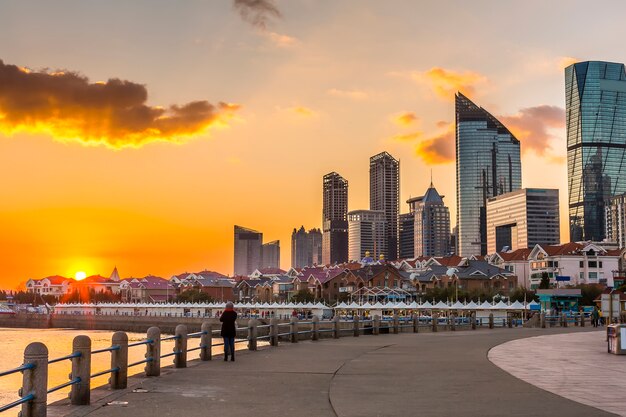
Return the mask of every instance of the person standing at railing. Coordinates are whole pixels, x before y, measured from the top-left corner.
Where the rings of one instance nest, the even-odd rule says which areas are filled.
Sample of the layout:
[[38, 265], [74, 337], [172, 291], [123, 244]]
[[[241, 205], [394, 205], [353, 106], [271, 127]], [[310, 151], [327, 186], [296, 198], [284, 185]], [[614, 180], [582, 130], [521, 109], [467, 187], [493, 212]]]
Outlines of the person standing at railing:
[[236, 334], [236, 324], [237, 314], [234, 310], [234, 306], [232, 302], [228, 302], [224, 311], [220, 317], [220, 322], [222, 322], [221, 335], [224, 341], [224, 361], [228, 361], [229, 353], [231, 357], [231, 361], [235, 361], [235, 351], [234, 342]]

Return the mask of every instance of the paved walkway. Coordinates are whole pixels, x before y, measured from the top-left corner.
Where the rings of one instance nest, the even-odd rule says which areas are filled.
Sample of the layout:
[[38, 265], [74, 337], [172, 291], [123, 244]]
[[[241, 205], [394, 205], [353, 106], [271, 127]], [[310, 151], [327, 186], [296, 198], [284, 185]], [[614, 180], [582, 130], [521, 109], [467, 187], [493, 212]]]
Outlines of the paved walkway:
[[[490, 348], [513, 339], [556, 333], [560, 330], [516, 328], [488, 330], [352, 337], [314, 342], [303, 342], [239, 354], [235, 363], [218, 360], [202, 363], [193, 361], [188, 369], [167, 369], [160, 378], [134, 378], [133, 386], [122, 392], [113, 392], [103, 389], [94, 391], [92, 398], [101, 397], [93, 405], [84, 407], [50, 406], [49, 415], [134, 417], [199, 416], [389, 416], [548, 416], [589, 417], [615, 415], [564, 398], [538, 388], [512, 376], [489, 361], [486, 354]], [[548, 364], [546, 373], [557, 371]], [[105, 405], [113, 400], [123, 405]], [[572, 332], [581, 332], [580, 328], [568, 328]], [[131, 392], [139, 386], [143, 392]]]
[[491, 361], [514, 376], [548, 391], [572, 400], [624, 416], [626, 416], [626, 357], [606, 354], [606, 330], [591, 332], [542, 336], [511, 341], [491, 349], [488, 356]]

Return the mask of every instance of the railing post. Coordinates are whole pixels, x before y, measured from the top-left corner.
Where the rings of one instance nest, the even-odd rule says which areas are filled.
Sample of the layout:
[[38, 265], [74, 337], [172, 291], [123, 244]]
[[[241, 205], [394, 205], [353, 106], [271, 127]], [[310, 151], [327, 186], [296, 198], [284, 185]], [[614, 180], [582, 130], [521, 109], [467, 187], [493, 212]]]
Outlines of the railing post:
[[319, 340], [319, 319], [317, 315], [312, 316], [312, 340], [315, 341]]
[[380, 316], [378, 315], [374, 315], [372, 321], [372, 334], [375, 335], [379, 335], [380, 329]]
[[72, 358], [72, 379], [80, 378], [79, 382], [71, 386], [70, 399], [72, 405], [90, 405], [90, 385], [91, 363], [91, 340], [88, 336], [80, 335], [73, 338], [73, 353], [79, 353], [79, 356]]
[[178, 324], [175, 329], [175, 336], [178, 336], [175, 340], [174, 347], [174, 352], [177, 352], [174, 356], [174, 364], [175, 368], [186, 368], [187, 356], [187, 326], [183, 324]]
[[412, 316], [413, 330], [414, 333], [418, 333], [419, 331], [419, 317], [418, 315], [414, 313]]
[[257, 349], [257, 325], [258, 323], [256, 319], [250, 319], [248, 322], [248, 349], [252, 351], [256, 351]]
[[585, 327], [585, 319], [584, 312], [581, 312], [580, 319], [580, 327]]
[[433, 311], [431, 311], [431, 318], [432, 332], [437, 332], [438, 330], [438, 318], [437, 313], [436, 313]]
[[360, 329], [360, 324], [359, 316], [357, 315], [353, 315], [353, 333], [354, 337], [359, 337]]
[[290, 320], [290, 339], [291, 343], [297, 343], [298, 341], [298, 321], [297, 317], [293, 316], [292, 316]]
[[21, 408], [21, 417], [46, 417], [47, 413], [47, 392], [48, 370], [48, 349], [43, 343], [37, 342], [33, 342], [28, 345], [24, 351], [24, 364], [31, 364], [35, 367], [23, 371], [22, 387], [19, 391], [20, 398], [29, 394], [34, 394], [34, 399], [23, 404]]
[[494, 318], [493, 313], [490, 313], [489, 316], [489, 329], [493, 329], [494, 327]]
[[333, 319], [334, 328], [333, 335], [334, 338], [337, 339], [340, 337], [340, 319], [339, 315], [335, 315], [335, 316]]
[[278, 346], [278, 320], [275, 318], [271, 318], [270, 321], [270, 345], [273, 346]]
[[397, 313], [394, 313], [393, 318], [393, 332], [394, 334], [398, 334], [399, 332], [399, 318]]
[[476, 321], [475, 312], [473, 312], [470, 314], [471, 328], [472, 330], [476, 330]]
[[546, 328], [546, 315], [544, 311], [543, 310], [540, 314], [540, 327], [542, 328]]
[[200, 340], [200, 347], [201, 345], [200, 354], [200, 359], [203, 361], [208, 361], [212, 359], [212, 324], [208, 321], [204, 321], [201, 326], [201, 330], [202, 334]]
[[128, 359], [128, 335], [124, 332], [118, 331], [113, 334], [112, 339], [112, 347], [118, 346], [119, 348], [111, 351], [111, 369], [118, 369], [117, 371], [113, 371], [110, 378], [110, 385], [111, 389], [123, 389], [127, 387]]
[[146, 376], [160, 376], [160, 348], [161, 344], [160, 337], [160, 329], [157, 327], [150, 327], [147, 332], [147, 338], [153, 342], [146, 344], [147, 351], [145, 356], [148, 361], [146, 364], [145, 370]]

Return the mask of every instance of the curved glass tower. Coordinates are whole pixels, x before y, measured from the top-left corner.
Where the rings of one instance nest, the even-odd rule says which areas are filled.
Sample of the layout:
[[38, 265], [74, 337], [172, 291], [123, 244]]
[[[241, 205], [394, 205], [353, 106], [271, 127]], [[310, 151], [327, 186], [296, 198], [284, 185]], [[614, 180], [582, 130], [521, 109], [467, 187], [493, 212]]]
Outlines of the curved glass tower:
[[488, 198], [516, 190], [521, 188], [521, 176], [520, 143], [502, 123], [489, 113], [475, 104], [460, 92], [455, 95], [456, 124], [457, 225], [458, 229], [457, 252], [459, 256], [483, 255], [487, 253], [486, 203]]
[[601, 241], [606, 237], [605, 226], [605, 204], [612, 196], [626, 192], [626, 74], [624, 64], [596, 61], [575, 63], [565, 69], [567, 149], [569, 201], [570, 241], [592, 240]]

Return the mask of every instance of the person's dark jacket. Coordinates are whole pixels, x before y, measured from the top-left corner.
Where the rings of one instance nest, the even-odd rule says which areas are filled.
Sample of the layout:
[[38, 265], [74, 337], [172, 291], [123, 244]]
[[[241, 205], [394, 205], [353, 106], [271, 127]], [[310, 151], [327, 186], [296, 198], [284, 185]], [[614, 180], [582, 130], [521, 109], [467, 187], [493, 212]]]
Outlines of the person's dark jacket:
[[221, 314], [220, 321], [222, 322], [221, 335], [223, 337], [227, 337], [234, 338], [236, 335], [236, 325], [237, 313], [232, 310], [226, 310]]

